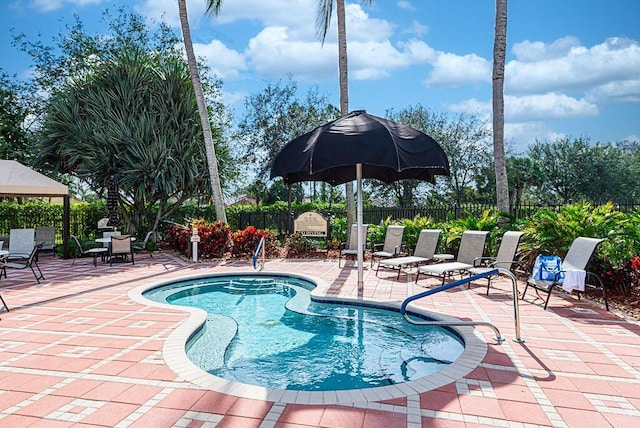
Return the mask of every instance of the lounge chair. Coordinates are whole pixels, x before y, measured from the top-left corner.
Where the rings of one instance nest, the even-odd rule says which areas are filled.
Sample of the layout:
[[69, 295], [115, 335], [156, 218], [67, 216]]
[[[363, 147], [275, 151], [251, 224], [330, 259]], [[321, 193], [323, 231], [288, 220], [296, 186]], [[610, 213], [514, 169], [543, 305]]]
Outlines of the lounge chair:
[[605, 239], [583, 237], [579, 237], [574, 240], [561, 264], [561, 270], [555, 276], [554, 280], [546, 280], [536, 279], [532, 277], [528, 278], [522, 297], [523, 301], [529, 286], [548, 294], [543, 308], [546, 310], [554, 287], [562, 287], [565, 280], [560, 273], [566, 273], [570, 271], [585, 271], [584, 284], [584, 289], [602, 291], [607, 312], [609, 309], [606, 290], [599, 276], [592, 272], [586, 271], [586, 267], [597, 247]]
[[37, 226], [35, 232], [35, 242], [38, 244], [42, 244], [42, 248], [40, 249], [39, 253], [47, 252], [51, 252], [54, 257], [56, 253], [57, 245], [55, 242], [55, 227], [51, 226]]
[[[468, 269], [469, 275], [474, 275], [488, 272], [489, 271], [498, 268], [510, 270], [519, 263], [515, 258], [516, 254], [523, 232], [515, 231], [506, 231], [503, 235], [496, 257], [481, 257], [474, 260], [473, 267]], [[487, 286], [487, 294], [488, 296], [492, 277], [489, 276]]]
[[381, 267], [398, 270], [398, 280], [403, 267], [417, 266], [434, 261], [434, 256], [441, 231], [440, 229], [425, 229], [420, 232], [413, 256], [398, 257], [379, 261], [376, 271], [376, 276]]
[[442, 277], [442, 283], [444, 284], [447, 276], [451, 276], [455, 272], [463, 273], [474, 267], [473, 264], [474, 260], [483, 256], [486, 239], [488, 232], [484, 231], [464, 231], [461, 238], [460, 245], [456, 261], [452, 262], [440, 263], [418, 267], [418, 271], [415, 282], [417, 283], [420, 274]]
[[119, 257], [123, 259], [123, 261], [128, 262], [128, 257], [130, 254], [132, 264], [135, 264], [134, 258], [134, 254], [131, 236], [129, 235], [111, 235], [111, 241], [109, 245], [109, 263], [112, 267], [114, 257]]
[[[345, 242], [341, 243], [340, 246], [338, 259], [339, 263], [339, 267], [341, 267], [341, 260], [343, 256], [357, 256], [358, 254], [357, 225], [352, 225], [351, 230], [349, 245], [347, 246]], [[368, 224], [362, 224], [362, 242], [363, 244], [360, 250], [363, 254], [366, 250], [367, 235], [368, 229]]]
[[45, 278], [37, 263], [37, 255], [42, 245], [37, 245], [33, 247], [33, 248], [27, 259], [21, 259], [24, 261], [17, 262], [9, 261], [5, 262], [5, 268], [10, 268], [23, 269], [30, 268], [32, 271], [38, 283], [40, 283], [40, 279], [45, 279]]
[[153, 257], [153, 250], [149, 250], [147, 249], [147, 245], [150, 241], [155, 242], [156, 242], [156, 232], [152, 231], [148, 231], [142, 243], [138, 242], [133, 244], [133, 248], [135, 252], [149, 251], [150, 257]]
[[9, 254], [8, 258], [11, 260], [18, 259], [27, 259], [33, 251], [34, 247], [35, 230], [32, 228], [27, 228], [23, 229], [10, 229], [9, 248]]
[[386, 259], [394, 257], [400, 254], [401, 250], [404, 228], [404, 226], [388, 226], [386, 232], [384, 242], [383, 244], [375, 244], [371, 256], [371, 267], [373, 267], [376, 258], [381, 259]]
[[77, 252], [74, 252], [74, 258], [72, 264], [73, 267], [77, 257], [92, 256], [93, 260], [94, 267], [97, 266], [97, 256], [100, 255], [103, 259], [108, 253], [108, 248], [102, 247], [98, 247], [94, 248], [84, 249], [78, 239], [75, 235], [71, 235], [70, 237], [75, 244], [78, 250]]

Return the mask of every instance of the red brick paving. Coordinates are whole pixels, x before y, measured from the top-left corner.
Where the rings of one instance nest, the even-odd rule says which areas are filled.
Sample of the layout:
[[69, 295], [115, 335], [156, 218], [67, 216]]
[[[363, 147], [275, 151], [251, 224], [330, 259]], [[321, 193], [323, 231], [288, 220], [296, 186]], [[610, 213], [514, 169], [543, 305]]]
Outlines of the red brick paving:
[[[464, 319], [494, 321], [508, 341], [497, 346], [490, 331], [479, 327], [477, 331], [489, 345], [481, 365], [459, 380], [425, 393], [385, 401], [356, 403], [347, 406], [294, 404], [242, 398], [200, 388], [177, 375], [164, 364], [162, 352], [165, 339], [188, 315], [183, 312], [146, 307], [130, 300], [126, 293], [142, 284], [203, 273], [252, 271], [248, 261], [189, 264], [160, 252], [152, 258], [139, 257], [135, 264], [93, 267], [90, 259], [79, 259], [72, 268], [71, 261], [42, 257], [40, 264], [47, 279], [38, 286], [30, 272], [8, 269], [8, 278], [0, 279], [0, 292], [12, 311], [3, 313], [0, 323], [0, 427], [67, 427], [71, 426], [164, 427], [338, 427], [343, 428], [423, 426], [444, 427], [505, 426], [627, 427], [640, 426], [640, 324], [581, 299], [561, 293], [553, 295], [547, 312], [532, 292], [520, 305], [522, 343], [514, 342], [513, 308], [509, 281], [496, 280], [488, 297], [483, 281], [469, 290], [452, 290], [417, 302], [420, 306]], [[412, 275], [376, 275], [366, 264], [364, 292], [356, 290], [356, 272], [351, 261], [341, 269], [334, 260], [276, 260], [267, 261], [266, 270], [277, 272], [294, 272], [319, 278], [331, 285], [328, 294], [379, 300], [401, 300], [438, 283], [426, 278], [414, 285]]]

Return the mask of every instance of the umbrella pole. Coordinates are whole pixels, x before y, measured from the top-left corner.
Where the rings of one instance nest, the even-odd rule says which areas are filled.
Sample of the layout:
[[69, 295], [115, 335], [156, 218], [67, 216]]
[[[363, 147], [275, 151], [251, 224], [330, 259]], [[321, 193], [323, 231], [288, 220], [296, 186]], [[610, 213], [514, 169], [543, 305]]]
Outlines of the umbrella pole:
[[357, 193], [357, 242], [358, 246], [357, 250], [358, 270], [357, 284], [359, 290], [363, 290], [364, 286], [363, 279], [363, 275], [364, 255], [362, 250], [364, 242], [362, 242], [363, 238], [362, 234], [363, 224], [362, 195], [362, 164], [357, 162], [356, 167]]

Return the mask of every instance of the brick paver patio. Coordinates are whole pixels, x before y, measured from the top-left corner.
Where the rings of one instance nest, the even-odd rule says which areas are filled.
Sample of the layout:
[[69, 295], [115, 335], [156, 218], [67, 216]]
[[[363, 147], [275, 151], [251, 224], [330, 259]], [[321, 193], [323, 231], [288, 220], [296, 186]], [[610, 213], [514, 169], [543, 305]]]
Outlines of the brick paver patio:
[[[291, 401], [266, 400], [262, 397], [240, 397], [201, 387], [170, 368], [163, 348], [168, 337], [190, 317], [186, 312], [143, 305], [130, 298], [128, 293], [142, 284], [184, 277], [196, 273], [253, 271], [249, 261], [189, 264], [167, 254], [138, 256], [135, 266], [127, 264], [93, 266], [91, 259], [79, 259], [72, 268], [71, 261], [42, 256], [40, 264], [47, 279], [38, 285], [30, 271], [8, 269], [8, 278], [0, 279], [0, 292], [12, 311], [0, 313], [0, 427], [174, 427], [360, 427], [479, 426], [640, 427], [640, 324], [584, 300], [560, 293], [553, 296], [546, 312], [533, 292], [520, 305], [522, 343], [515, 342], [511, 282], [498, 280], [487, 297], [484, 279], [469, 290], [457, 288], [417, 302], [422, 307], [459, 318], [494, 322], [508, 340], [498, 345], [491, 330], [480, 327], [474, 330], [488, 345], [482, 362], [467, 374], [433, 390], [418, 393], [409, 389], [404, 397], [378, 401], [367, 400], [346, 405], [304, 404], [304, 392]], [[336, 260], [297, 260], [280, 259], [267, 261], [266, 271], [300, 273], [321, 279], [329, 284], [327, 295], [357, 297], [381, 301], [399, 301], [438, 283], [436, 279], [413, 283], [413, 276], [380, 271], [380, 278], [366, 265], [364, 292], [358, 293], [353, 262], [340, 269]]]

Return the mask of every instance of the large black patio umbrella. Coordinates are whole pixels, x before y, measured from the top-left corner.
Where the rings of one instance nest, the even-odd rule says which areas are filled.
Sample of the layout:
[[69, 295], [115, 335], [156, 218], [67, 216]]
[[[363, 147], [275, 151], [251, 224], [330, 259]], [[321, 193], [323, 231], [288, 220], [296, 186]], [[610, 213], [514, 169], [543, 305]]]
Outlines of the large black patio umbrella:
[[106, 206], [109, 213], [109, 220], [107, 225], [116, 228], [120, 223], [117, 213], [118, 200], [117, 197], [117, 185], [116, 181], [115, 176], [111, 176], [109, 184], [107, 191], [107, 197]]
[[[389, 183], [403, 179], [418, 179], [434, 183], [436, 175], [449, 175], [449, 164], [445, 152], [433, 138], [408, 126], [368, 114], [364, 111], [354, 111], [296, 138], [283, 147], [276, 157], [271, 170], [271, 178], [282, 177], [286, 184], [307, 181], [325, 181], [333, 186], [357, 180], [357, 206], [358, 248], [362, 248], [361, 236], [362, 224], [362, 178], [373, 178]], [[362, 271], [363, 261], [361, 252], [358, 252], [358, 287], [363, 286]]]

